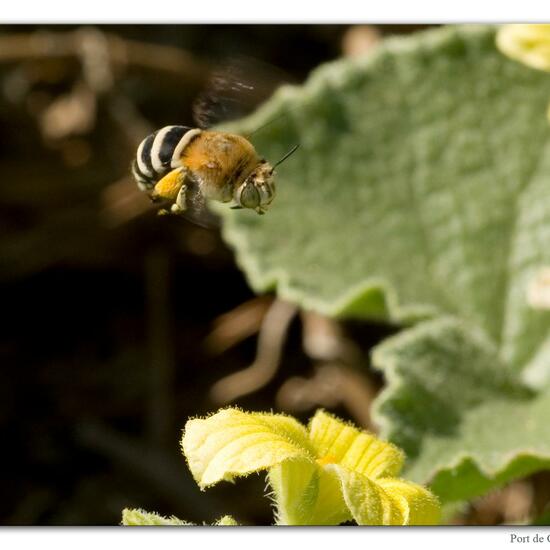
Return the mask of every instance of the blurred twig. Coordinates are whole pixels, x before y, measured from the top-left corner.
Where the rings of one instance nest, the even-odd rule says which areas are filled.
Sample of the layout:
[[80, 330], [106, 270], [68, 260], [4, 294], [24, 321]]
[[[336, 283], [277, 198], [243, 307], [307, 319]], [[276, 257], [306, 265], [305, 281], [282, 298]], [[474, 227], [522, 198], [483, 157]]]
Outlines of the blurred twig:
[[527, 480], [517, 480], [502, 488], [491, 492], [473, 502], [465, 517], [457, 519], [459, 523], [469, 525], [496, 525], [505, 524], [509, 525], [518, 524], [525, 524], [529, 519], [532, 513], [533, 497], [533, 485]]
[[70, 93], [61, 95], [49, 104], [38, 116], [41, 131], [46, 140], [58, 140], [67, 136], [77, 134], [77, 135], [89, 133], [94, 127], [97, 107], [96, 95], [84, 82], [78, 81], [73, 88]]
[[351, 26], [345, 33], [342, 39], [342, 51], [345, 56], [352, 57], [363, 55], [380, 42], [382, 35], [380, 31], [373, 25], [358, 25], [354, 26]]
[[204, 348], [212, 355], [219, 355], [260, 330], [262, 322], [273, 300], [264, 296], [260, 296], [247, 301], [229, 312], [222, 315], [215, 319], [213, 324], [214, 328], [207, 337], [204, 342]]
[[547, 470], [536, 473], [531, 478], [533, 485], [533, 514], [535, 518], [541, 516], [550, 511], [550, 471]]
[[223, 378], [214, 384], [209, 392], [213, 401], [219, 404], [223, 404], [231, 402], [242, 396], [256, 391], [268, 383], [273, 377], [277, 371], [280, 361], [288, 327], [297, 312], [297, 307], [287, 302], [276, 299], [265, 316], [259, 333], [256, 358], [253, 364], [247, 368]]
[[277, 394], [276, 401], [280, 408], [291, 411], [305, 411], [319, 406], [331, 408], [343, 405], [360, 425], [373, 430], [370, 413], [371, 404], [378, 390], [369, 378], [363, 366], [363, 358], [356, 344], [345, 336], [340, 325], [337, 321], [313, 312], [302, 312], [303, 333], [302, 338], [304, 352], [315, 362], [315, 372], [311, 378], [299, 377], [291, 377], [282, 385]]
[[171, 444], [171, 437], [174, 420], [175, 354], [171, 329], [172, 325], [170, 311], [170, 280], [171, 268], [169, 256], [165, 250], [158, 249], [150, 252], [146, 258], [146, 288], [150, 362], [150, 383], [148, 388], [149, 402], [147, 418], [147, 431], [152, 445], [157, 445], [161, 447]]
[[77, 438], [85, 446], [108, 457], [119, 464], [127, 475], [133, 476], [141, 483], [147, 483], [162, 495], [176, 510], [186, 506], [192, 509], [194, 514], [206, 520], [222, 515], [225, 511], [219, 501], [211, 495], [201, 493], [198, 499], [198, 489], [187, 469], [183, 457], [179, 461], [173, 460], [168, 452], [159, 450], [156, 446], [149, 446], [123, 435], [100, 423], [91, 421], [81, 423], [77, 432]]
[[116, 227], [130, 221], [140, 215], [151, 210], [154, 206], [145, 194], [139, 190], [130, 176], [127, 176], [105, 187], [101, 195], [102, 209], [100, 213], [101, 218], [107, 227]]
[[[161, 71], [182, 77], [196, 85], [202, 85], [210, 69], [204, 61], [199, 61], [189, 53], [178, 48], [162, 45], [146, 43], [122, 38], [108, 33], [102, 33], [105, 40], [105, 50], [116, 69], [132, 66], [157, 72]], [[29, 33], [14, 33], [0, 36], [0, 63], [16, 62], [25, 59], [44, 59], [49, 61], [53, 59], [79, 56], [89, 46], [90, 34], [90, 29], [85, 28], [72, 31], [62, 32], [40, 31]]]
[[301, 412], [309, 410], [319, 406], [331, 409], [341, 405], [345, 407], [353, 418], [363, 427], [374, 430], [370, 414], [370, 406], [375, 396], [377, 391], [364, 376], [344, 365], [335, 363], [333, 364], [323, 364], [317, 367], [314, 376], [308, 379], [303, 377], [292, 377], [285, 381], [277, 393], [276, 400], [277, 406], [284, 410]]
[[22, 494], [20, 501], [16, 503], [16, 506], [12, 514], [3, 520], [3, 524], [12, 526], [27, 525], [35, 525], [39, 524], [41, 517], [53, 508], [56, 500], [54, 491], [46, 487], [39, 487], [26, 493]]
[[325, 361], [329, 362], [340, 361], [350, 364], [355, 364], [359, 362], [361, 358], [361, 354], [355, 343], [345, 336], [339, 322], [335, 320], [314, 312], [304, 311], [301, 315], [303, 328], [302, 339], [303, 348], [308, 356], [317, 361]]

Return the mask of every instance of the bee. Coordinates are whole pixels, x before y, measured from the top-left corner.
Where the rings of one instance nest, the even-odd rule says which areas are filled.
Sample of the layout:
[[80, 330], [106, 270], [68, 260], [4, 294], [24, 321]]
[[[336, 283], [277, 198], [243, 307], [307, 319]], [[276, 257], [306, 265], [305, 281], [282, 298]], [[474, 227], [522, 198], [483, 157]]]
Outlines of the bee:
[[227, 203], [233, 201], [233, 208], [251, 209], [260, 214], [264, 214], [275, 197], [274, 168], [294, 152], [298, 146], [296, 146], [273, 166], [260, 156], [248, 139], [240, 135], [183, 126], [167, 126], [147, 136], [140, 144], [131, 168], [139, 189], [147, 193], [154, 202], [164, 201], [170, 204], [170, 210], [162, 209], [160, 213], [184, 214], [193, 205], [205, 199]]
[[[240, 56], [226, 59], [224, 63], [212, 72], [204, 90], [196, 99], [193, 106], [193, 114], [198, 127], [178, 126], [167, 126], [149, 135], [140, 143], [132, 168], [133, 175], [139, 188], [148, 194], [153, 201], [164, 203], [159, 213], [181, 214], [202, 225], [212, 217], [206, 208], [206, 201], [233, 202], [232, 209], [250, 209], [261, 215], [268, 210], [276, 194], [274, 169], [299, 147], [294, 147], [273, 166], [258, 154], [247, 136], [208, 129], [217, 123], [241, 117], [270, 96], [275, 88], [285, 80], [280, 70], [252, 59]], [[249, 79], [253, 73], [254, 83]]]

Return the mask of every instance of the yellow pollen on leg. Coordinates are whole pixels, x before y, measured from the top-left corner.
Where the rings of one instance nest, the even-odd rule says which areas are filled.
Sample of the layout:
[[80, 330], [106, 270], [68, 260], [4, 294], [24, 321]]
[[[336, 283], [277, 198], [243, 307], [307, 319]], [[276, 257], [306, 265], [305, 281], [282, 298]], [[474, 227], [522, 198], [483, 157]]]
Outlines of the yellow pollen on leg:
[[155, 196], [171, 200], [175, 200], [184, 181], [184, 175], [181, 170], [181, 168], [174, 169], [166, 175], [156, 184], [153, 192]]

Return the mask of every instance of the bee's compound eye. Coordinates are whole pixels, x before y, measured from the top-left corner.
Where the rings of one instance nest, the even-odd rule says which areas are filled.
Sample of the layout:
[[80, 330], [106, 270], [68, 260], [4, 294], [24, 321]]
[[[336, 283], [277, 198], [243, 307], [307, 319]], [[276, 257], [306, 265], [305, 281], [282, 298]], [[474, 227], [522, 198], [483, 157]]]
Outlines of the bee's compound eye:
[[238, 190], [237, 201], [242, 207], [247, 208], [254, 209], [258, 207], [260, 203], [260, 194], [255, 186], [252, 183], [248, 182], [242, 185]]
[[260, 190], [260, 205], [265, 207], [272, 203], [275, 194], [275, 188], [273, 182], [269, 182], [265, 184], [267, 185], [262, 186]]

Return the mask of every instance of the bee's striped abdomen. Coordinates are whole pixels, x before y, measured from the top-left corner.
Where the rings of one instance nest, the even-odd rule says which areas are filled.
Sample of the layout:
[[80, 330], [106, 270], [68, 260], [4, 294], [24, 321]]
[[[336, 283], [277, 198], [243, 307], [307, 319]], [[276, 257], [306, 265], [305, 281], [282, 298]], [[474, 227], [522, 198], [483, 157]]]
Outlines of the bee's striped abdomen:
[[138, 147], [136, 158], [132, 166], [132, 171], [138, 187], [145, 192], [151, 190], [158, 181], [171, 170], [181, 166], [181, 156], [185, 148], [193, 139], [201, 133], [201, 129], [194, 129], [184, 126], [166, 126], [145, 138]]

